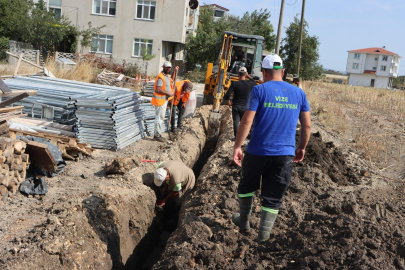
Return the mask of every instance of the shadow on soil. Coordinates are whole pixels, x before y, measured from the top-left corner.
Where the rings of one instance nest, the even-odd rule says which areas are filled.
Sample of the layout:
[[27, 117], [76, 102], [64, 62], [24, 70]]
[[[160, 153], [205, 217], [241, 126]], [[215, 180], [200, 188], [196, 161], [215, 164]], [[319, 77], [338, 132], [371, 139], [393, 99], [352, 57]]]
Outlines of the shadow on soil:
[[107, 244], [107, 251], [110, 255], [113, 263], [113, 269], [123, 269], [123, 266], [120, 249], [120, 238], [118, 233], [118, 229], [113, 220], [114, 214], [111, 210], [107, 210], [105, 200], [96, 196], [92, 196], [83, 200], [83, 208], [87, 210], [86, 213], [89, 223], [100, 238], [104, 242]]

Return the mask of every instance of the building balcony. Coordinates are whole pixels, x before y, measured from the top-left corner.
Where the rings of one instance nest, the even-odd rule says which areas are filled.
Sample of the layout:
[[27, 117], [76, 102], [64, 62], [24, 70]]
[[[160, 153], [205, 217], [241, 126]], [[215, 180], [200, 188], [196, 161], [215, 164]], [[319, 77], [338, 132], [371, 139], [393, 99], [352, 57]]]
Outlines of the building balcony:
[[389, 77], [394, 77], [394, 73], [390, 72], [389, 75]]
[[392, 66], [398, 67], [400, 65], [397, 63], [393, 62], [389, 65]]

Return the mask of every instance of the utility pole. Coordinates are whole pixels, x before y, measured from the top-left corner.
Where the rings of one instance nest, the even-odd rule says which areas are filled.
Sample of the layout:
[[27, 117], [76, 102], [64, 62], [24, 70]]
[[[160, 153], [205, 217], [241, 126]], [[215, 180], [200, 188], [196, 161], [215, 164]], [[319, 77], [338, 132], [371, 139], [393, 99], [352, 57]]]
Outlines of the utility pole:
[[279, 20], [277, 36], [276, 44], [276, 48], [275, 53], [278, 54], [279, 54], [280, 46], [281, 35], [282, 27], [283, 15], [284, 11], [284, 7], [285, 1], [283, 0], [281, 0], [281, 4]]
[[305, 4], [305, 0], [303, 0], [302, 9], [300, 25], [300, 32], [299, 39], [298, 52], [297, 67], [297, 71], [296, 73], [299, 78], [300, 61], [301, 55], [302, 38], [303, 28], [304, 20]]

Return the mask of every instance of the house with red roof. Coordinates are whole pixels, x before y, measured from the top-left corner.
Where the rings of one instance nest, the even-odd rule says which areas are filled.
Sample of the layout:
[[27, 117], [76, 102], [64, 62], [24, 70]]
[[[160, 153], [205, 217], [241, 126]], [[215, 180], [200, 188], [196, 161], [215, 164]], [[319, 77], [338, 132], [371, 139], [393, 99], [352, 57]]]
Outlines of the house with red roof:
[[226, 8], [216, 4], [211, 4], [209, 5], [205, 5], [201, 6], [201, 8], [208, 7], [210, 7], [214, 9], [214, 19], [215, 21], [223, 17], [227, 18], [229, 13], [229, 9]]
[[346, 72], [349, 74], [349, 85], [369, 86], [379, 88], [392, 88], [393, 79], [398, 76], [399, 65], [401, 56], [385, 49], [385, 47], [380, 48], [378, 47], [373, 47], [348, 51], [348, 56]]

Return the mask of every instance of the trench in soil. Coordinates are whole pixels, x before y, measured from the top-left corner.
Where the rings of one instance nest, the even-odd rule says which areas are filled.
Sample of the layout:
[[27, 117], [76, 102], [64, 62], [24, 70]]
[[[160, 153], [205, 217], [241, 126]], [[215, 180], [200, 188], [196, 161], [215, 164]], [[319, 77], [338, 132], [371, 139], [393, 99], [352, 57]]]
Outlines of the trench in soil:
[[[133, 269], [138, 270], [151, 269], [154, 264], [159, 261], [163, 253], [168, 240], [172, 232], [174, 232], [177, 227], [179, 212], [175, 205], [173, 200], [172, 200], [166, 204], [165, 211], [157, 213], [151, 225], [148, 229], [148, 232], [136, 247], [134, 251], [132, 260], [128, 260], [125, 269]], [[192, 168], [194, 171], [196, 182], [202, 169], [207, 162], [209, 158], [215, 151], [217, 140], [217, 138], [211, 140], [207, 140], [199, 157]], [[160, 199], [160, 195], [158, 191], [156, 191], [157, 198]]]

